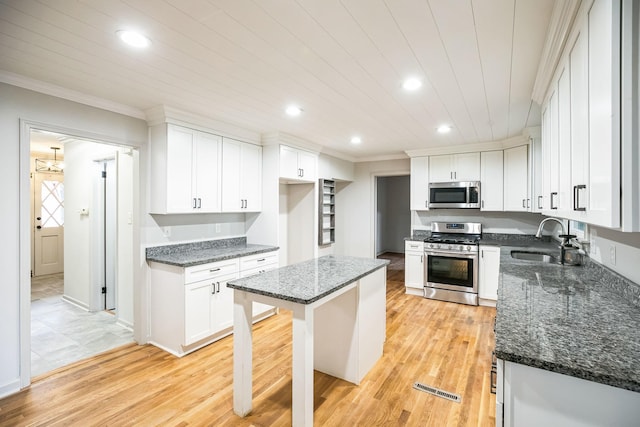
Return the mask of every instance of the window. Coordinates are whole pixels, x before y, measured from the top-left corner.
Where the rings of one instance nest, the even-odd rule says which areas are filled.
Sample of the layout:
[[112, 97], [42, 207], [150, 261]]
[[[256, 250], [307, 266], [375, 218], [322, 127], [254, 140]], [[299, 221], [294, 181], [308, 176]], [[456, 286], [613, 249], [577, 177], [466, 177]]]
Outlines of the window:
[[64, 225], [64, 183], [57, 181], [43, 180], [41, 186], [41, 224], [43, 228], [54, 227], [60, 227]]

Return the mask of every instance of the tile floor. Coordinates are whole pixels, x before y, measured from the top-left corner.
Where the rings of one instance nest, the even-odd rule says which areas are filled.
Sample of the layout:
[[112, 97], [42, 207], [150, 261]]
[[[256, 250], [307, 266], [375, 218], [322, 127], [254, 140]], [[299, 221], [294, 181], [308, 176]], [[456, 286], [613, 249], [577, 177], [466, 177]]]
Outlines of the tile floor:
[[37, 376], [55, 369], [86, 358], [133, 341], [133, 332], [117, 324], [115, 316], [104, 311], [96, 312], [88, 312], [67, 302], [62, 299], [63, 289], [63, 274], [58, 274], [32, 278], [31, 289], [31, 372], [32, 377]]

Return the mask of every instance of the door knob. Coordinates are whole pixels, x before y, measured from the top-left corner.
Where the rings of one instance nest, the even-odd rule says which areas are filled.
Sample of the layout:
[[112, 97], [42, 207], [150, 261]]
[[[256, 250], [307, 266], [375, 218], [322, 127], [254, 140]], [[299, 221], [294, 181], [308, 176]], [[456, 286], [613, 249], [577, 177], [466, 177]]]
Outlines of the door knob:
[[36, 220], [40, 221], [41, 219], [41, 217], [37, 217]]
[[39, 225], [38, 224], [37, 229], [41, 229], [42, 227], [43, 226]]

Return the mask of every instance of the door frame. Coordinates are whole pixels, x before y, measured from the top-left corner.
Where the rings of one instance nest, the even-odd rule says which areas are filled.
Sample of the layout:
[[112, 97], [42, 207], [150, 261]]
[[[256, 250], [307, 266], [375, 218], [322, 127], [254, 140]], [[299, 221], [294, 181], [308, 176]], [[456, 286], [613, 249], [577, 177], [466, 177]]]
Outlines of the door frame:
[[[372, 202], [370, 211], [371, 219], [371, 228], [370, 232], [373, 237], [371, 248], [371, 257], [377, 258], [377, 250], [376, 246], [377, 238], [377, 221], [378, 185], [377, 178], [382, 177], [405, 176], [410, 176], [410, 170], [392, 170], [394, 171], [374, 172], [371, 173], [371, 190], [372, 194], [371, 198]], [[411, 229], [407, 230], [410, 236]]]
[[[36, 129], [54, 132], [92, 141], [139, 150], [141, 148], [124, 139], [44, 122], [20, 118], [19, 123], [19, 200], [18, 204], [19, 218], [19, 249], [18, 253], [19, 263], [19, 313], [20, 323], [19, 328], [20, 350], [20, 389], [24, 388], [31, 384], [31, 251], [32, 246], [31, 237], [31, 211], [30, 148], [31, 131]], [[142, 337], [140, 320], [136, 313], [136, 308], [139, 303], [138, 298], [139, 290], [135, 285], [141, 275], [136, 267], [140, 265], [141, 259], [140, 251], [134, 249], [140, 247], [139, 221], [134, 221], [132, 235], [134, 251], [133, 264], [134, 278], [134, 337]], [[133, 218], [140, 218], [140, 165], [134, 165], [133, 184]]]

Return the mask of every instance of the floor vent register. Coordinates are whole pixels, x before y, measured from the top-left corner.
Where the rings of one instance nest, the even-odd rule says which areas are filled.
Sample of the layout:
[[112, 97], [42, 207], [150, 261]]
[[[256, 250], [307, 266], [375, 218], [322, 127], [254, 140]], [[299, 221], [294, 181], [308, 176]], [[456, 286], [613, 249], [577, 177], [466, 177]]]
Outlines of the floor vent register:
[[413, 388], [425, 392], [459, 403], [461, 402], [461, 397], [457, 394], [445, 391], [418, 382], [413, 383]]

